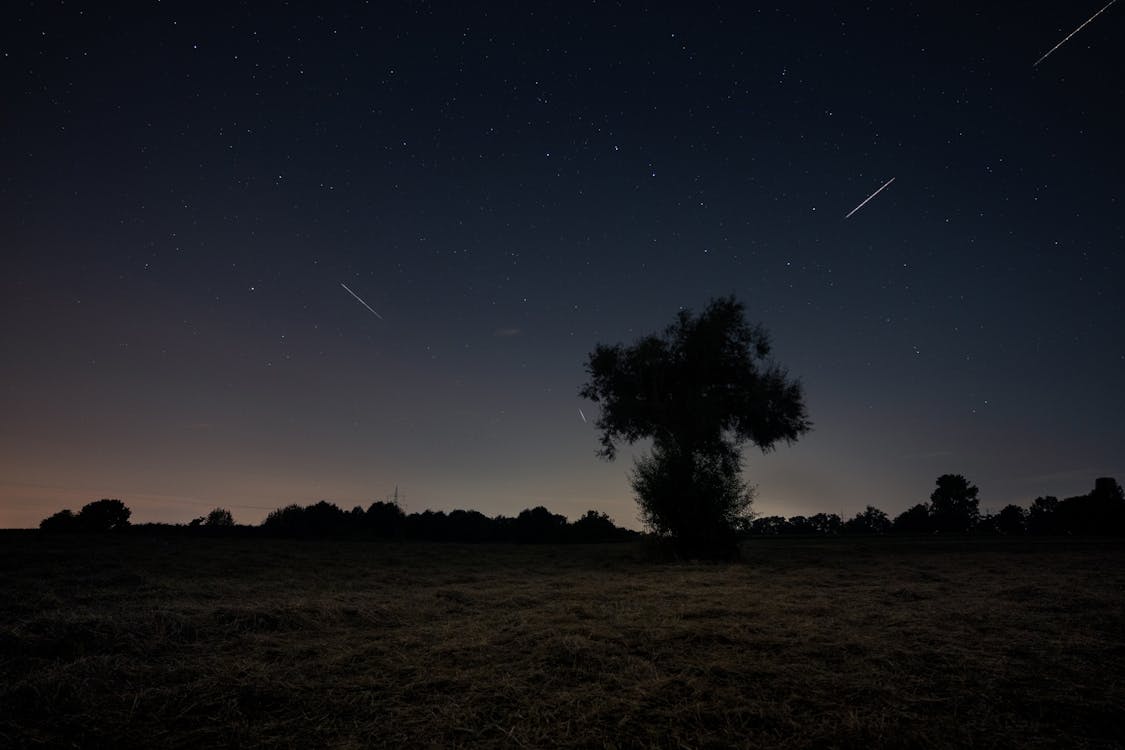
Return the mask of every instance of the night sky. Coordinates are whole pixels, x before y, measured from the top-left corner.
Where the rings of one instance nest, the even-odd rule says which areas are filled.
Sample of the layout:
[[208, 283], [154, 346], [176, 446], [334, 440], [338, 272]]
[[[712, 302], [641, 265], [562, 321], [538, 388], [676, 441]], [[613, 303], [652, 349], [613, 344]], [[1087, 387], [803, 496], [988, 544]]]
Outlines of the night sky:
[[[508, 516], [539, 503], [573, 518], [591, 507], [638, 527], [627, 475], [642, 443], [610, 464], [597, 459], [596, 406], [578, 398], [588, 351], [663, 329], [681, 307], [699, 310], [713, 297], [734, 293], [772, 334], [775, 358], [803, 382], [814, 431], [768, 455], [747, 449], [747, 479], [758, 487], [758, 513], [854, 513], [870, 502], [893, 515], [928, 497], [939, 473], [962, 473], [979, 486], [982, 510], [1089, 491], [1096, 476], [1125, 474], [1125, 4], [1111, 6], [1039, 64], [1034, 62], [1103, 6], [1095, 2], [797, 4], [792, 8], [686, 3], [675, 9], [611, 3], [268, 3], [4, 3], [0, 34], [0, 526], [34, 526], [46, 515], [104, 497], [123, 498], [137, 521], [185, 522], [219, 505], [251, 524], [277, 506], [328, 499], [349, 510], [400, 490], [406, 510], [469, 508]], [[848, 219], [844, 216], [893, 177], [895, 181]]]

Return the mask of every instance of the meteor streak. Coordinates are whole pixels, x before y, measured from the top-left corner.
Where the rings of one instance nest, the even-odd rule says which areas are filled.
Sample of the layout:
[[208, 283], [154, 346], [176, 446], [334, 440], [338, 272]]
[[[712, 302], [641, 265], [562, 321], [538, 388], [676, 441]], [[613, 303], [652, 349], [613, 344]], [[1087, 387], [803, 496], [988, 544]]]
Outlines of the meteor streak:
[[1053, 47], [1033, 64], [1033, 68], [1037, 67], [1042, 62], [1055, 51], [1069, 40], [1117, 1], [1118, 0], [1112, 0], [1108, 3]]
[[581, 418], [584, 423], [587, 423], [587, 420], [581, 408], [580, 409], [579, 407], [578, 412]]
[[352, 296], [380, 320], [383, 320], [382, 316], [372, 308], [345, 284], [341, 281], [340, 285]]
[[893, 177], [889, 180], [846, 215], [845, 219], [849, 218], [858, 211], [895, 180], [895, 178]]

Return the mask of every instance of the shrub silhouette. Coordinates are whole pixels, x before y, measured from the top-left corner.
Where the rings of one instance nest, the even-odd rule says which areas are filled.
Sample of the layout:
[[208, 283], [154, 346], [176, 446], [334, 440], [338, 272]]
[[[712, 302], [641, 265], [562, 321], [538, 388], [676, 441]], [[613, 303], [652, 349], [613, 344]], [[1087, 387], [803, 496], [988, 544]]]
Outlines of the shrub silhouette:
[[209, 512], [203, 524], [209, 527], [232, 527], [235, 525], [232, 513], [227, 509], [217, 507]]
[[571, 538], [575, 541], [593, 543], [613, 540], [619, 537], [618, 529], [608, 514], [594, 510], [589, 510], [571, 525]]
[[387, 538], [400, 536], [403, 532], [406, 516], [402, 509], [396, 502], [382, 501], [376, 501], [369, 506], [364, 517], [364, 524], [375, 536]]
[[809, 517], [809, 522], [815, 533], [823, 535], [838, 535], [844, 526], [839, 514], [834, 514], [819, 513]]
[[455, 509], [448, 514], [446, 518], [447, 533], [446, 538], [452, 541], [471, 542], [478, 542], [491, 541], [495, 539], [495, 528], [492, 520], [479, 511], [471, 510]]
[[103, 499], [86, 504], [80, 511], [76, 518], [79, 529], [83, 531], [96, 532], [122, 530], [128, 527], [131, 511], [120, 499]]
[[39, 527], [41, 530], [49, 532], [73, 532], [79, 530], [77, 518], [73, 512], [68, 509], [64, 509], [41, 521]]
[[868, 504], [865, 509], [844, 523], [844, 531], [850, 533], [873, 534], [882, 534], [892, 529], [892, 523], [886, 513]]
[[637, 461], [632, 479], [645, 524], [655, 532], [673, 536], [681, 553], [690, 556], [727, 556], [734, 550], [735, 529], [749, 508], [751, 495], [739, 477], [742, 466], [740, 447], [748, 441], [767, 452], [779, 441], [791, 442], [810, 429], [800, 383], [789, 378], [785, 370], [768, 360], [771, 346], [766, 331], [745, 321], [744, 306], [731, 297], [712, 300], [699, 316], [683, 310], [663, 334], [644, 337], [630, 347], [598, 345], [589, 356], [586, 367], [589, 378], [579, 394], [603, 407], [596, 424], [601, 431], [599, 456], [613, 460], [619, 440], [631, 444], [646, 437], [653, 440], [652, 454]]
[[262, 527], [271, 532], [284, 534], [289, 533], [296, 533], [300, 528], [305, 508], [296, 504], [292, 504], [271, 511], [262, 523]]
[[1051, 496], [1041, 496], [1034, 500], [1029, 510], [1027, 520], [1027, 528], [1030, 533], [1040, 535], [1059, 533], [1056, 516], [1059, 505], [1058, 497]]
[[1067, 498], [1057, 503], [1051, 518], [1051, 533], [1104, 535], [1125, 533], [1125, 495], [1115, 479], [1106, 477], [1096, 479], [1094, 489], [1086, 495]]
[[519, 514], [512, 525], [514, 540], [520, 542], [552, 542], [561, 541], [566, 530], [567, 520], [564, 516], [552, 513], [543, 506], [538, 506], [530, 509], [526, 509]]
[[765, 516], [756, 518], [751, 521], [750, 530], [753, 535], [766, 536], [773, 536], [788, 533], [789, 527], [789, 521], [784, 517], [777, 515]]
[[1021, 535], [1025, 533], [1027, 525], [1027, 513], [1022, 507], [1012, 504], [1008, 504], [996, 515], [992, 521], [993, 526], [998, 533], [1006, 535]]
[[1090, 495], [1098, 501], [1106, 503], [1107, 505], [1114, 506], [1125, 503], [1125, 492], [1115, 478], [1111, 477], [1100, 477], [1095, 480], [1095, 488]]
[[908, 533], [928, 533], [933, 531], [929, 505], [920, 503], [903, 512], [894, 519], [892, 527], [895, 532]]
[[791, 534], [800, 535], [814, 534], [815, 530], [809, 518], [803, 515], [789, 516], [787, 532]]
[[428, 510], [408, 516], [407, 520], [410, 538], [414, 538], [438, 541], [449, 541], [449, 535], [446, 514], [442, 511], [436, 511]]

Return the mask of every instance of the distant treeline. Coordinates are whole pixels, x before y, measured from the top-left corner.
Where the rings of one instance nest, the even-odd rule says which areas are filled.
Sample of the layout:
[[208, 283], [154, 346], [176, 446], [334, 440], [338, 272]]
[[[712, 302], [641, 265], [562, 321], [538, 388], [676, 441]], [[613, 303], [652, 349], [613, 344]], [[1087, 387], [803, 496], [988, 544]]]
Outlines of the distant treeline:
[[1125, 535], [1125, 495], [1116, 479], [1107, 477], [1098, 478], [1091, 493], [1062, 499], [1052, 496], [1037, 497], [1028, 509], [1010, 503], [994, 515], [979, 512], [978, 489], [959, 475], [944, 475], [937, 480], [938, 487], [931, 496], [930, 502], [917, 504], [892, 519], [882, 510], [870, 505], [846, 521], [836, 514], [821, 513], [809, 516], [767, 516], [754, 518], [743, 525], [744, 534], [750, 536], [871, 534], [897, 533], [918, 534], [945, 532], [996, 535]]
[[489, 517], [475, 510], [427, 511], [408, 514], [394, 501], [376, 501], [365, 509], [359, 506], [347, 511], [330, 502], [322, 501], [307, 506], [291, 505], [272, 511], [259, 526], [237, 525], [229, 509], [217, 508], [187, 524], [129, 524], [131, 511], [120, 499], [103, 499], [86, 505], [76, 514], [69, 510], [61, 511], [40, 522], [40, 529], [49, 532], [82, 532], [133, 531], [164, 533], [187, 533], [216, 536], [249, 536], [303, 538], [389, 539], [458, 542], [583, 543], [620, 541], [637, 538], [637, 532], [616, 526], [607, 514], [591, 510], [573, 522], [541, 506], [524, 510], [514, 517], [501, 516]]
[[[291, 505], [272, 511], [259, 526], [237, 525], [230, 511], [219, 507], [187, 524], [129, 524], [131, 510], [119, 499], [105, 499], [86, 504], [77, 514], [65, 509], [41, 521], [40, 528], [48, 532], [102, 532], [128, 529], [153, 532], [309, 538], [367, 538], [458, 542], [585, 543], [628, 540], [640, 536], [637, 532], [616, 526], [607, 514], [591, 509], [574, 522], [541, 506], [524, 510], [514, 517], [485, 515], [475, 510], [427, 511], [406, 514], [396, 501], [379, 501], [347, 511], [326, 500], [307, 506]], [[1091, 493], [1060, 500], [1054, 496], [1037, 497], [1028, 509], [1010, 503], [996, 514], [980, 513], [978, 489], [961, 475], [941, 475], [929, 502], [915, 505], [893, 518], [872, 505], [847, 520], [830, 513], [785, 517], [776, 515], [745, 518], [738, 530], [743, 537], [802, 535], [969, 533], [993, 535], [1125, 535], [1125, 494], [1115, 478], [1098, 478]]]

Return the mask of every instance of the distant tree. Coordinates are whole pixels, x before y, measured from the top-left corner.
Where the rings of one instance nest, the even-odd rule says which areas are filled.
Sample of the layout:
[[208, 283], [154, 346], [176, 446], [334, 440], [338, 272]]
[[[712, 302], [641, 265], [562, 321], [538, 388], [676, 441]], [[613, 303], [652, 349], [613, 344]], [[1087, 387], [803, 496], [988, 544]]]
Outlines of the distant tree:
[[867, 505], [864, 510], [858, 513], [843, 524], [843, 530], [847, 533], [872, 534], [881, 534], [891, 530], [892, 524], [886, 513], [871, 505]]
[[272, 534], [279, 534], [283, 536], [298, 536], [303, 535], [304, 527], [305, 508], [296, 504], [292, 504], [284, 507], [271, 510], [262, 523], [262, 528]]
[[838, 514], [834, 514], [818, 513], [808, 518], [810, 523], [816, 533], [827, 536], [832, 536], [840, 534], [843, 527], [843, 522]]
[[1056, 518], [1060, 500], [1053, 496], [1040, 496], [1034, 500], [1029, 510], [1027, 520], [1027, 529], [1031, 534], [1041, 535], [1061, 533]]
[[509, 516], [497, 515], [491, 519], [491, 532], [495, 540], [500, 541], [513, 541], [514, 537], [513, 529], [515, 522], [515, 518]]
[[610, 540], [619, 537], [619, 530], [611, 519], [606, 513], [593, 510], [588, 510], [584, 515], [571, 524], [571, 536], [575, 541], [584, 542], [594, 542]]
[[444, 511], [435, 511], [428, 509], [420, 513], [409, 514], [406, 518], [407, 537], [437, 541], [449, 541], [449, 530], [448, 519]]
[[401, 534], [405, 525], [406, 516], [401, 507], [396, 502], [382, 501], [376, 501], [369, 506], [365, 514], [364, 523], [377, 537], [395, 537]]
[[451, 541], [472, 542], [484, 542], [494, 540], [494, 524], [493, 520], [476, 510], [469, 510], [457, 509], [450, 512], [446, 518], [447, 531], [444, 536]]
[[735, 528], [748, 511], [752, 499], [748, 486], [739, 479], [742, 466], [741, 446], [749, 442], [768, 452], [780, 441], [792, 442], [810, 429], [800, 383], [789, 378], [785, 370], [769, 361], [770, 341], [764, 329], [746, 322], [744, 306], [732, 297], [714, 299], [698, 317], [684, 309], [662, 335], [648, 335], [629, 347], [599, 345], [589, 356], [586, 368], [590, 378], [579, 395], [603, 406], [596, 426], [602, 431], [600, 456], [613, 460], [619, 440], [631, 444], [646, 437], [653, 440], [652, 454], [637, 461], [632, 481], [646, 526], [657, 532], [675, 537], [680, 553], [689, 556], [727, 556], [733, 551]]
[[39, 527], [41, 530], [49, 532], [70, 532], [79, 530], [77, 518], [73, 512], [68, 509], [64, 509], [41, 521]]
[[316, 537], [357, 536], [363, 531], [353, 524], [351, 515], [333, 503], [322, 500], [312, 505], [304, 507], [294, 504], [271, 511], [262, 524], [262, 529], [271, 534], [304, 538]]
[[788, 518], [787, 532], [793, 534], [813, 534], [816, 530], [809, 518], [802, 515], [797, 515]]
[[928, 533], [934, 530], [932, 523], [929, 504], [920, 503], [910, 508], [897, 516], [892, 523], [892, 528], [895, 532], [906, 533]]
[[567, 520], [564, 516], [552, 513], [542, 505], [537, 507], [523, 510], [516, 518], [513, 527], [515, 542], [548, 542], [561, 541], [567, 526]]
[[1025, 533], [1027, 522], [1027, 512], [1021, 507], [1013, 504], [1009, 504], [1002, 509], [995, 517], [993, 523], [997, 532], [1006, 535], [1021, 535]]
[[338, 535], [349, 530], [350, 526], [347, 512], [343, 510], [330, 501], [323, 500], [305, 508], [302, 521], [309, 533], [315, 536]]
[[129, 526], [129, 519], [132, 511], [119, 499], [102, 499], [86, 504], [80, 511], [76, 518], [78, 527], [83, 531], [89, 531], [96, 532], [121, 530]]
[[1090, 495], [1096, 500], [1110, 505], [1115, 504], [1125, 503], [1125, 491], [1114, 477], [1100, 477], [1095, 480], [1095, 487]]
[[1065, 499], [1057, 503], [1053, 517], [1053, 533], [1097, 535], [1113, 535], [1125, 533], [1125, 499], [1121, 488], [1113, 478], [1104, 477], [1096, 480], [1094, 489], [1090, 493]]
[[753, 519], [750, 525], [751, 534], [758, 536], [774, 536], [787, 533], [789, 528], [789, 521], [785, 517], [777, 515], [771, 516], [763, 516]]
[[1120, 535], [1125, 534], [1125, 492], [1115, 478], [1109, 477], [1096, 478], [1094, 490], [1089, 495], [1090, 511], [1090, 533], [1113, 535]]
[[930, 509], [934, 530], [946, 532], [962, 532], [970, 530], [976, 523], [979, 517], [978, 487], [971, 485], [963, 475], [945, 474], [936, 479], [937, 487], [930, 496]]
[[232, 513], [226, 509], [217, 507], [208, 514], [204, 523], [207, 527], [232, 527], [235, 525]]
[[[426, 511], [406, 515], [396, 502], [376, 501], [365, 511], [359, 506], [347, 512], [327, 500], [308, 506], [291, 505], [271, 511], [261, 525], [267, 535], [298, 537], [352, 538], [366, 536], [403, 538], [444, 542], [487, 542], [510, 541], [537, 542], [606, 541], [635, 537], [637, 533], [616, 527], [607, 515], [590, 511], [572, 527], [564, 516], [553, 513], [541, 506], [523, 511], [515, 518], [500, 516], [490, 518], [476, 510]], [[203, 520], [198, 519], [192, 525], [203, 525]]]
[[974, 533], [980, 535], [996, 535], [1000, 533], [997, 527], [997, 521], [998, 517], [990, 512], [986, 511], [979, 514], [977, 519], [971, 530]]

